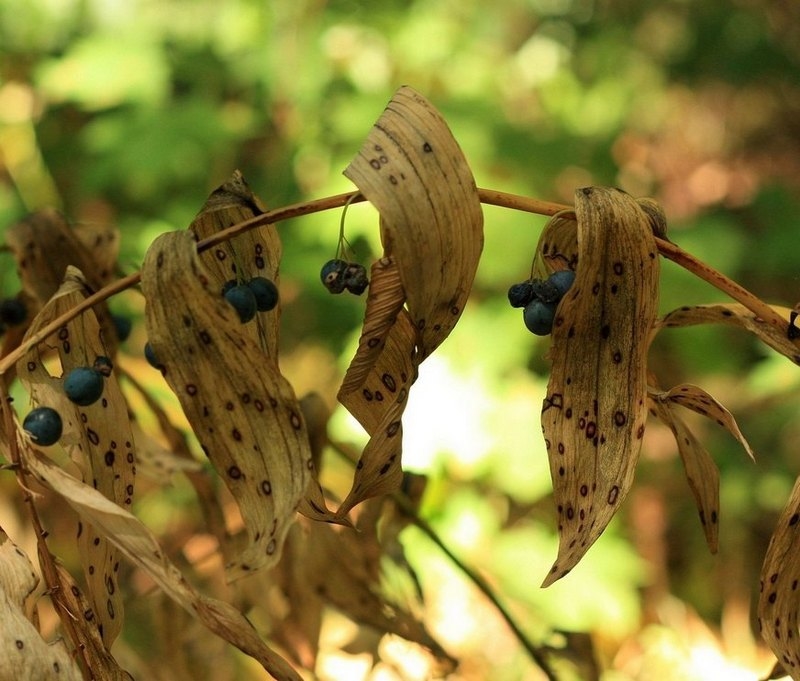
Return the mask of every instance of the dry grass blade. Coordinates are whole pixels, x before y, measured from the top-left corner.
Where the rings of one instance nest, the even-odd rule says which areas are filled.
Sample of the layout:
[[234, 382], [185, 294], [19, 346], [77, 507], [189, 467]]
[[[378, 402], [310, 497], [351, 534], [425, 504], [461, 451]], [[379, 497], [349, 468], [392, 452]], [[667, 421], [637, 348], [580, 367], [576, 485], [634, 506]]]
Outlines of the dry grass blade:
[[[740, 303], [730, 304], [713, 304], [681, 307], [668, 313], [657, 322], [655, 331], [667, 328], [680, 327], [711, 323], [734, 326], [748, 331], [754, 334], [766, 344], [800, 366], [800, 353], [795, 341], [784, 331], [762, 319]], [[786, 320], [787, 328], [791, 328], [790, 323], [792, 309], [780, 306], [770, 306], [777, 315]]]
[[297, 398], [275, 362], [265, 361], [264, 353], [244, 328], [235, 310], [222, 297], [198, 258], [194, 241], [189, 231], [163, 234], [148, 249], [142, 271], [142, 285], [147, 303], [146, 318], [150, 344], [202, 447], [238, 503], [248, 535], [247, 547], [230, 567], [232, 579], [258, 568], [274, 565], [279, 558], [283, 541], [311, 477], [312, 460], [307, 432]]
[[[135, 473], [134, 441], [128, 414], [128, 406], [114, 372], [104, 379], [103, 393], [99, 400], [88, 406], [79, 406], [69, 400], [64, 392], [62, 380], [70, 370], [80, 367], [92, 367], [97, 357], [108, 357], [109, 350], [93, 310], [87, 310], [84, 314], [70, 321], [58, 332], [54, 348], [44, 344], [33, 347], [17, 364], [17, 373], [35, 403], [56, 409], [64, 422], [64, 434], [61, 441], [81, 471], [84, 480], [89, 480], [98, 491], [120, 506], [129, 506], [133, 500]], [[119, 558], [117, 551], [95, 532], [91, 526], [79, 526], [78, 538], [80, 554], [88, 587], [88, 596], [96, 616], [95, 622], [105, 643], [109, 648], [122, 628], [124, 616], [124, 601], [118, 586], [117, 573]], [[86, 298], [89, 286], [77, 269], [68, 266], [66, 281], [35, 318], [28, 330], [29, 336]], [[48, 352], [54, 351], [61, 365], [62, 377], [52, 377], [46, 365]]]
[[551, 346], [552, 370], [542, 410], [542, 423], [558, 512], [559, 555], [544, 583], [545, 587], [565, 575], [577, 563], [611, 520], [631, 486], [645, 428], [647, 375], [646, 358], [651, 327], [656, 318], [658, 294], [658, 271], [657, 249], [647, 216], [632, 197], [618, 190], [594, 187], [576, 191], [578, 259], [575, 282], [557, 307]]
[[709, 453], [698, 439], [694, 436], [680, 416], [677, 403], [667, 398], [665, 393], [654, 391], [648, 396], [652, 413], [672, 430], [674, 435], [683, 464], [688, 484], [697, 506], [706, 541], [712, 554], [717, 552], [719, 540], [719, 483], [720, 477], [718, 468]]
[[204, 596], [192, 587], [177, 568], [164, 554], [155, 537], [137, 518], [104, 497], [91, 487], [82, 483], [62, 470], [46, 457], [31, 447], [22, 447], [21, 452], [25, 468], [37, 479], [63, 497], [83, 520], [94, 525], [107, 540], [113, 543], [129, 561], [143, 570], [158, 584], [161, 589], [210, 630], [255, 659], [278, 681], [300, 681], [300, 678], [288, 664], [262, 641], [249, 621], [234, 607], [226, 603]]
[[58, 677], [67, 681], [81, 681], [82, 675], [62, 641], [51, 644], [46, 643], [35, 626], [26, 615], [27, 600], [38, 584], [38, 578], [28, 557], [8, 537], [0, 527], [0, 648], [3, 652], [0, 673], [1, 679], [46, 679]]
[[446, 338], [460, 317], [471, 288], [483, 244], [483, 217], [477, 189], [468, 164], [441, 115], [419, 94], [409, 87], [402, 87], [396, 93], [366, 139], [359, 153], [344, 172], [380, 212], [385, 253], [396, 259], [413, 323], [420, 331], [420, 356], [424, 359]]
[[770, 541], [761, 571], [758, 610], [759, 628], [762, 636], [775, 654], [785, 671], [795, 681], [800, 681], [800, 638], [798, 634], [798, 610], [800, 606], [800, 592], [797, 588], [800, 581], [800, 477], [795, 482], [789, 501], [780, 516], [775, 530]]
[[[253, 277], [260, 276], [269, 279], [277, 286], [279, 282], [279, 268], [282, 251], [280, 239], [274, 225], [268, 224], [248, 231], [200, 253], [200, 260], [206, 269], [212, 282], [220, 288], [228, 280], [246, 281]], [[238, 224], [264, 213], [266, 209], [260, 200], [252, 191], [240, 172], [236, 171], [225, 183], [212, 192], [189, 228], [199, 242], [233, 225]], [[277, 361], [280, 308], [279, 304], [274, 310], [257, 316], [257, 323], [243, 327], [260, 345], [273, 361]]]

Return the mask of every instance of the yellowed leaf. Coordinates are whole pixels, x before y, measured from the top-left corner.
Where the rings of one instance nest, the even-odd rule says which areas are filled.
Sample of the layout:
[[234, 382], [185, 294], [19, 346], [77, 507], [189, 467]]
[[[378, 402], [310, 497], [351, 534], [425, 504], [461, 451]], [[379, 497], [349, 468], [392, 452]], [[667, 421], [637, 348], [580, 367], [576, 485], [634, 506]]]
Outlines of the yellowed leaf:
[[27, 600], [38, 584], [38, 578], [27, 555], [9, 539], [4, 530], [0, 529], [0, 661], [0, 679], [6, 680], [19, 679], [45, 679], [56, 678], [71, 681], [81, 681], [82, 674], [62, 641], [47, 644], [26, 614]]
[[800, 638], [798, 634], [798, 610], [800, 606], [800, 533], [800, 477], [795, 482], [789, 501], [781, 513], [768, 547], [761, 571], [758, 610], [759, 629], [762, 636], [775, 654], [785, 671], [795, 681], [800, 681]]
[[105, 539], [114, 544], [127, 559], [150, 575], [160, 588], [211, 631], [255, 659], [278, 681], [300, 681], [300, 677], [287, 662], [264, 643], [244, 615], [230, 604], [204, 596], [193, 587], [164, 553], [154, 536], [138, 519], [91, 487], [70, 476], [47, 457], [30, 446], [22, 446], [21, 451], [25, 468], [38, 480], [63, 497], [85, 522], [92, 524]]
[[[18, 376], [35, 404], [48, 406], [58, 411], [65, 426], [61, 441], [81, 471], [83, 479], [90, 481], [97, 490], [115, 503], [129, 507], [133, 500], [135, 473], [135, 450], [127, 403], [114, 372], [104, 379], [104, 390], [100, 400], [88, 406], [77, 406], [66, 397], [62, 383], [63, 377], [74, 368], [93, 365], [97, 357], [109, 357], [109, 350], [94, 312], [92, 308], [64, 325], [50, 341], [35, 346], [19, 360], [16, 367]], [[124, 600], [117, 581], [118, 555], [116, 550], [95, 533], [94, 527], [79, 527], [78, 536], [80, 554], [88, 587], [88, 597], [96, 614], [96, 623], [108, 648], [121, 630], [124, 617]], [[90, 290], [81, 272], [70, 266], [66, 271], [66, 281], [32, 321], [26, 336], [30, 336], [62, 314], [83, 301]], [[55, 351], [61, 366], [61, 376], [52, 376], [46, 365], [47, 353]]]
[[[663, 329], [712, 323], [733, 326], [746, 330], [754, 334], [764, 342], [796, 364], [800, 365], [800, 354], [793, 338], [762, 319], [741, 304], [734, 303], [685, 306], [672, 311], [657, 321], [655, 332]], [[792, 309], [781, 306], [770, 306], [790, 324]]]
[[161, 234], [148, 249], [142, 271], [142, 287], [145, 295], [148, 337], [156, 357], [163, 366], [165, 378], [177, 396], [202, 448], [238, 503], [248, 535], [247, 547], [229, 569], [232, 579], [259, 568], [276, 564], [284, 539], [311, 477], [312, 460], [308, 436], [297, 397], [273, 361], [265, 361], [265, 353], [243, 326], [235, 310], [224, 299], [200, 261], [190, 232]]
[[552, 370], [542, 410], [542, 424], [549, 460], [558, 514], [559, 555], [544, 583], [545, 587], [568, 573], [605, 529], [631, 486], [645, 428], [647, 375], [646, 360], [650, 332], [657, 313], [659, 273], [656, 246], [648, 218], [633, 198], [616, 189], [592, 187], [576, 191], [575, 211], [577, 226], [578, 257], [575, 282], [557, 307], [552, 336]]
[[429, 355], [448, 335], [460, 317], [470, 292], [483, 244], [483, 216], [475, 182], [468, 164], [443, 118], [428, 101], [410, 87], [402, 87], [396, 93], [366, 139], [360, 151], [344, 172], [380, 212], [385, 255], [394, 257], [398, 266], [411, 317], [420, 334], [419, 346], [421, 359]]

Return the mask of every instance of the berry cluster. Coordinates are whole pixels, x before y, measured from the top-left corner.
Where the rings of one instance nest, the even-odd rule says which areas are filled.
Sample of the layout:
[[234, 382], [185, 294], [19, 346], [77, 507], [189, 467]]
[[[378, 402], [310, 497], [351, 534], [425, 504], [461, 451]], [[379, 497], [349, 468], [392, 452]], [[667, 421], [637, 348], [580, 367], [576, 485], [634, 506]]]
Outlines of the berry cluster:
[[275, 308], [278, 302], [279, 296], [278, 290], [274, 282], [264, 277], [257, 276], [241, 284], [235, 279], [228, 280], [222, 287], [222, 296], [236, 309], [242, 323], [248, 322], [254, 318], [257, 312], [269, 311]]
[[526, 326], [531, 332], [537, 335], [547, 335], [551, 333], [557, 305], [575, 280], [575, 272], [571, 270], [561, 270], [552, 273], [547, 280], [530, 279], [526, 281], [512, 285], [508, 292], [508, 298], [512, 307], [523, 308], [523, 319]]
[[345, 289], [356, 295], [361, 295], [366, 289], [369, 284], [365, 267], [361, 264], [350, 262], [337, 258], [327, 261], [323, 266], [320, 273], [320, 277], [323, 284], [332, 294], [341, 294]]
[[[74, 368], [67, 373], [63, 380], [63, 389], [68, 399], [79, 406], [89, 406], [101, 398], [105, 385], [104, 379], [110, 375], [113, 369], [113, 365], [110, 359], [104, 356], [100, 356], [95, 359], [93, 366], [83, 366]], [[61, 436], [63, 429], [62, 419], [57, 411], [50, 407], [37, 407], [29, 412], [23, 422], [23, 428], [38, 445], [47, 446], [55, 444]]]

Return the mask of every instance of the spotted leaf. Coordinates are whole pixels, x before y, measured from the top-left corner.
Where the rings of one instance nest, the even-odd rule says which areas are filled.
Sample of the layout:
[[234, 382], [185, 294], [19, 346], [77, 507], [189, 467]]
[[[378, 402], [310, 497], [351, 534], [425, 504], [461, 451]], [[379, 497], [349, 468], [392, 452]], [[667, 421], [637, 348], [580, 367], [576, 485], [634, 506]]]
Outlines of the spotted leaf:
[[[657, 331], [667, 328], [690, 326], [701, 324], [721, 324], [738, 327], [754, 334], [766, 344], [785, 356], [796, 364], [800, 365], [800, 352], [795, 339], [762, 319], [741, 304], [735, 303], [712, 304], [681, 307], [668, 313], [657, 322], [655, 329]], [[787, 329], [795, 328], [791, 325], [793, 309], [780, 306], [771, 306], [775, 311], [787, 321]]]
[[278, 681], [300, 681], [300, 677], [285, 660], [262, 641], [252, 625], [242, 613], [229, 604], [203, 595], [192, 586], [164, 553], [153, 534], [132, 514], [110, 501], [96, 490], [73, 477], [32, 447], [22, 447], [23, 466], [38, 480], [64, 498], [86, 523], [91, 524], [133, 564], [147, 573], [164, 592], [211, 631], [255, 659]]
[[344, 172], [380, 212], [385, 255], [396, 258], [412, 321], [420, 333], [420, 358], [426, 357], [446, 338], [460, 317], [471, 289], [483, 244], [483, 216], [475, 182], [465, 158], [442, 117], [422, 96], [409, 87], [402, 87], [396, 93], [366, 139], [360, 151]]
[[297, 507], [310, 480], [313, 464], [307, 432], [296, 395], [273, 361], [265, 361], [264, 352], [241, 323], [235, 310], [222, 297], [198, 257], [192, 235], [188, 231], [160, 235], [148, 249], [142, 270], [142, 286], [146, 301], [146, 319], [149, 341], [203, 449], [238, 503], [248, 535], [247, 547], [230, 567], [231, 579], [258, 568], [274, 565]]
[[[93, 310], [89, 309], [66, 324], [54, 335], [51, 342], [36, 345], [18, 361], [16, 368], [20, 380], [29, 392], [34, 403], [51, 407], [58, 411], [65, 426], [61, 441], [81, 471], [82, 477], [108, 498], [121, 506], [130, 507], [133, 501], [135, 473], [135, 449], [127, 402], [114, 372], [104, 379], [103, 392], [99, 400], [89, 406], [77, 406], [65, 396], [62, 381], [68, 372], [76, 367], [93, 366], [97, 357], [108, 357], [110, 351]], [[89, 526], [78, 526], [78, 542], [88, 589], [87, 596], [94, 608], [98, 629], [109, 648], [122, 627], [124, 599], [118, 587], [117, 571], [119, 563], [118, 552]], [[66, 281], [32, 321], [26, 336], [32, 335], [59, 316], [82, 302], [91, 290], [81, 272], [70, 266], [66, 270]], [[60, 364], [61, 376], [53, 376], [48, 369], [47, 356], [52, 349], [56, 351]]]
[[544, 583], [545, 587], [563, 576], [575, 565], [607, 526], [631, 486], [644, 432], [646, 416], [646, 358], [650, 331], [656, 317], [658, 294], [658, 263], [656, 246], [648, 218], [633, 198], [616, 189], [592, 187], [576, 191], [575, 215], [578, 252], [576, 280], [557, 308], [550, 351], [552, 369], [542, 410], [542, 426], [547, 447], [558, 517], [559, 555]]
[[68, 681], [80, 681], [83, 677], [62, 640], [50, 645], [44, 640], [31, 620], [26, 616], [29, 598], [37, 586], [39, 579], [27, 555], [11, 541], [0, 527], [0, 656], [2, 669], [0, 675], [4, 679], [45, 679], [56, 678]]
[[798, 611], [800, 607], [800, 534], [800, 477], [795, 482], [789, 501], [779, 517], [777, 525], [770, 541], [761, 571], [758, 610], [759, 628], [762, 636], [775, 654], [785, 671], [795, 681], [800, 681], [800, 639], [798, 635]]
[[[199, 257], [207, 272], [211, 282], [220, 292], [224, 282], [234, 279], [244, 282], [258, 276], [264, 277], [279, 285], [279, 267], [282, 251], [280, 239], [274, 225], [265, 225], [248, 231], [202, 252]], [[265, 207], [260, 200], [252, 191], [240, 172], [236, 170], [227, 181], [212, 192], [188, 229], [200, 240], [207, 238], [228, 227], [252, 218], [265, 212]], [[273, 361], [277, 362], [280, 303], [273, 310], [257, 315], [255, 324], [244, 325], [243, 331], [250, 334]]]

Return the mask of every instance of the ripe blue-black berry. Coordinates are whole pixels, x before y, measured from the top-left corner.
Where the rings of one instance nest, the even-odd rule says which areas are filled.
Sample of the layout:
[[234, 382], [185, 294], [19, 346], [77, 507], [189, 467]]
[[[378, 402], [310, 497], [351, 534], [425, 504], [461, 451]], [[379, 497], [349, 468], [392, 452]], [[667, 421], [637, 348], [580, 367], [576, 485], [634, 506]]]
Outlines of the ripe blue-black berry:
[[511, 286], [508, 291], [508, 300], [512, 307], [519, 308], [525, 307], [533, 298], [534, 292], [532, 281], [529, 280], [524, 282], [518, 283]]
[[574, 282], [576, 276], [574, 271], [570, 270], [559, 270], [550, 275], [547, 281], [555, 287], [559, 293], [560, 297], [564, 296]]
[[556, 303], [545, 303], [538, 299], [534, 299], [525, 306], [523, 313], [524, 322], [527, 328], [534, 334], [543, 336], [551, 333], [555, 316]]
[[92, 367], [78, 367], [71, 370], [66, 376], [63, 383], [64, 392], [71, 401], [80, 406], [87, 406], [92, 404], [98, 400], [102, 394], [104, 387], [104, 377], [99, 371]]
[[24, 322], [27, 316], [27, 309], [24, 303], [20, 300], [16, 298], [10, 298], [0, 301], [0, 321], [9, 326], [15, 326]]
[[231, 289], [238, 284], [237, 279], [230, 279], [223, 283], [222, 287], [221, 292], [223, 296]]
[[254, 294], [258, 311], [269, 311], [275, 308], [278, 302], [279, 296], [278, 289], [272, 280], [259, 276], [253, 278], [246, 284]]
[[366, 289], [369, 283], [365, 267], [357, 263], [350, 263], [344, 273], [344, 284], [348, 291], [356, 295], [361, 295]]
[[62, 434], [63, 426], [60, 415], [53, 409], [49, 407], [39, 407], [32, 410], [25, 418], [23, 422], [23, 428], [31, 437], [36, 443], [42, 446], [49, 446], [56, 443]]
[[111, 316], [119, 341], [121, 342], [125, 341], [129, 337], [132, 330], [132, 322], [130, 318], [126, 316], [117, 314], [112, 314]]
[[152, 347], [148, 341], [144, 347], [144, 354], [146, 359], [151, 366], [157, 369], [161, 370], [162, 366], [158, 360]]
[[224, 298], [235, 308], [239, 316], [241, 322], [247, 322], [253, 319], [257, 311], [257, 303], [255, 295], [251, 289], [246, 285], [236, 285], [231, 288], [224, 294]]
[[326, 262], [321, 269], [320, 277], [323, 284], [332, 294], [339, 294], [344, 291], [346, 284], [345, 275], [349, 265], [346, 261], [339, 259], [333, 259]]

